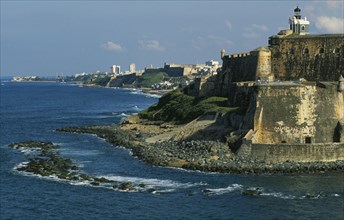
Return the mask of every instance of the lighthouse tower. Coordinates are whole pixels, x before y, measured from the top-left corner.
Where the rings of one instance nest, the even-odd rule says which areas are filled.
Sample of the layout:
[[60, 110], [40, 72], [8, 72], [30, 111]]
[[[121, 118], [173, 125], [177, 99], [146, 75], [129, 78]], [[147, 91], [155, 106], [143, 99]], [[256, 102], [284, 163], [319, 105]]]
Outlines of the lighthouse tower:
[[298, 7], [294, 9], [294, 16], [289, 18], [290, 30], [294, 31], [292, 32], [294, 33], [302, 35], [305, 35], [309, 33], [309, 26], [310, 22], [308, 21], [306, 17], [302, 19], [301, 16], [301, 9]]

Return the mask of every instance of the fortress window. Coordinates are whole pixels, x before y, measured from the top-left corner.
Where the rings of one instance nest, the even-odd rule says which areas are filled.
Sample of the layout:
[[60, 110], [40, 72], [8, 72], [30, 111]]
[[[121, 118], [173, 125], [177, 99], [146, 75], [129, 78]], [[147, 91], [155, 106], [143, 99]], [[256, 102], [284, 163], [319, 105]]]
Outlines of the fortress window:
[[291, 48], [289, 52], [292, 56], [294, 53], [294, 48]]
[[320, 48], [319, 51], [320, 54], [323, 54], [324, 52], [324, 48]]
[[305, 143], [308, 144], [313, 143], [311, 141], [311, 137], [305, 137]]
[[303, 31], [305, 30], [305, 26], [303, 25], [301, 28], [302, 32]]
[[305, 48], [303, 52], [305, 54], [309, 54], [309, 49], [307, 48]]
[[335, 48], [333, 51], [333, 53], [339, 53], [340, 52], [340, 48]]

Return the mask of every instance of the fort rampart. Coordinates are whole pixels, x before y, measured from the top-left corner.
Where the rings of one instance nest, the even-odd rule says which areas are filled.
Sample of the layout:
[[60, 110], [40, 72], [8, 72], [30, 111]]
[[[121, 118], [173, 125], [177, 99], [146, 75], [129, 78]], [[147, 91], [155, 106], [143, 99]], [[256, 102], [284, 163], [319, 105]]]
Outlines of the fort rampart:
[[344, 73], [344, 34], [312, 35], [297, 35], [293, 34], [288, 36], [280, 36], [276, 35], [269, 38], [269, 47], [271, 51], [271, 71], [275, 77], [281, 80], [293, 80], [303, 78], [309, 81], [337, 81], [340, 75]]
[[248, 156], [264, 161], [268, 163], [280, 163], [288, 161], [299, 162], [329, 162], [339, 160], [344, 160], [344, 143], [332, 143], [310, 144], [287, 144], [283, 143], [271, 144], [253, 144], [249, 142], [244, 142], [241, 146], [238, 154], [242, 156]]

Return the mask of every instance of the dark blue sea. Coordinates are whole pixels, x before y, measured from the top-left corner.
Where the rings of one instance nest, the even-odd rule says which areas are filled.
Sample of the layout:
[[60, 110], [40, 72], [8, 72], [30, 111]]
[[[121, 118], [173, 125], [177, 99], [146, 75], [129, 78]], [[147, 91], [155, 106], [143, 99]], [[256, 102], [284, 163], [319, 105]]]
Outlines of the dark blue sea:
[[[1, 203], [0, 210], [0, 219], [168, 219], [344, 219], [344, 173], [338, 173], [258, 175], [208, 173], [153, 166], [134, 158], [128, 150], [111, 145], [93, 135], [72, 134], [55, 132], [56, 128], [68, 126], [95, 125], [108, 125], [120, 123], [124, 117], [139, 112], [157, 101], [157, 97], [148, 96], [138, 91], [109, 88], [92, 88], [60, 83], [17, 83], [1, 81], [1, 132], [0, 157], [1, 161], [0, 176]], [[9, 143], [28, 140], [51, 141], [59, 145], [59, 153], [72, 159], [84, 173], [99, 177], [105, 177], [118, 181], [130, 181], [136, 183], [143, 183], [158, 190], [152, 193], [146, 191], [130, 192], [119, 191], [105, 187], [96, 187], [84, 183], [62, 181], [55, 178], [41, 177], [18, 172], [14, 169], [18, 164], [27, 161], [26, 153], [8, 147]], [[258, 196], [246, 196], [241, 193], [248, 187], [260, 187], [263, 193]]]

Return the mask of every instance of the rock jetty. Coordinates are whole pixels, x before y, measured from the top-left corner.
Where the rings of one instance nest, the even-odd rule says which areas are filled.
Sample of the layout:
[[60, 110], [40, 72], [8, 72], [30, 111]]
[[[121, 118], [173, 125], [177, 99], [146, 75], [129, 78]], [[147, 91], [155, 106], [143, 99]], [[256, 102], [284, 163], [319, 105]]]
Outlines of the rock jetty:
[[40, 176], [46, 177], [57, 178], [61, 180], [77, 182], [84, 182], [88, 183], [93, 186], [101, 186], [118, 190], [123, 191], [148, 191], [156, 190], [152, 188], [147, 188], [144, 183], [135, 184], [131, 182], [120, 182], [111, 180], [104, 177], [95, 177], [87, 174], [83, 172], [73, 163], [71, 159], [65, 157], [60, 155], [58, 151], [59, 146], [55, 145], [51, 142], [29, 141], [24, 141], [26, 142], [13, 143], [9, 145], [9, 147], [20, 150], [26, 150], [27, 153], [28, 149], [31, 153], [27, 155], [29, 161], [18, 166], [16, 168], [17, 171], [31, 173]]

